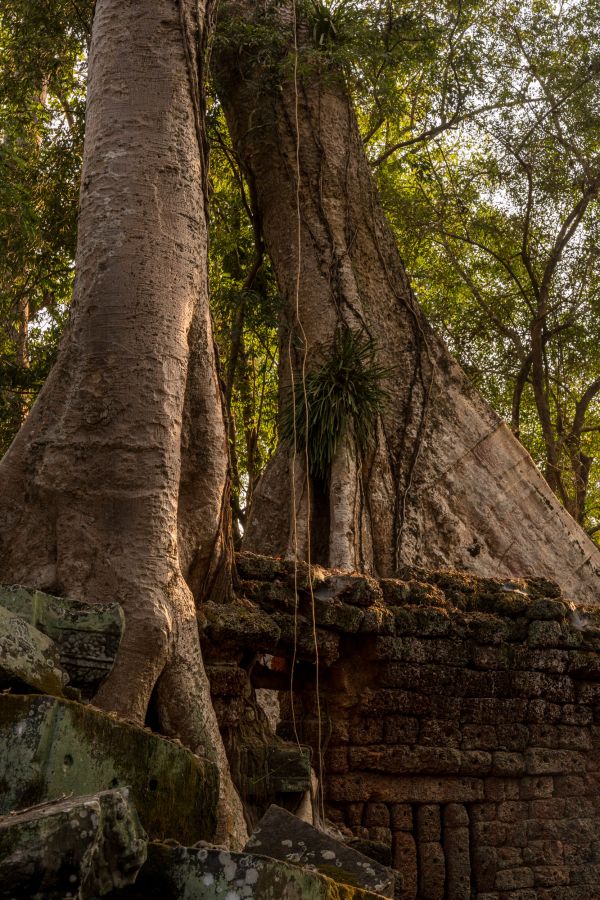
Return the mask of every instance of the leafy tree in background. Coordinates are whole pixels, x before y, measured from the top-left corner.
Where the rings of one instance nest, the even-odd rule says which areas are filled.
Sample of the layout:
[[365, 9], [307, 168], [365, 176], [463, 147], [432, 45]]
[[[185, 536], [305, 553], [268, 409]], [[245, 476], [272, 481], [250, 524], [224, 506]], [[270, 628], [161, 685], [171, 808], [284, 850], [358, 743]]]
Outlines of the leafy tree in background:
[[[444, 87], [451, 71], [454, 90], [443, 87], [432, 99], [425, 89], [411, 109], [415, 121], [398, 120], [382, 142], [374, 135], [369, 145], [381, 188], [420, 297], [470, 375], [534, 456], [553, 490], [576, 520], [595, 535], [600, 528], [600, 372], [599, 219], [597, 196], [600, 185], [600, 21], [592, 3], [525, 5], [494, 3], [487, 7], [459, 7], [451, 34], [465, 38], [447, 57], [471, 55], [471, 91], [461, 84], [453, 66], [438, 75]], [[479, 57], [478, 76], [474, 74], [473, 51]], [[449, 93], [455, 106], [443, 105]]]
[[[559, 498], [591, 534], [600, 528], [598, 357], [597, 171], [599, 14], [592, 3], [516, 5], [504, 2], [338, 2], [311, 2], [308, 9], [315, 47], [343, 67], [356, 104], [360, 126], [382, 197], [421, 301], [478, 388], [506, 419], [536, 460]], [[0, 323], [0, 450], [6, 448], [54, 360], [72, 285], [78, 181], [83, 127], [83, 78], [92, 7], [90, 0], [1, 0], [0, 5], [1, 102]], [[239, 534], [259, 476], [276, 443], [277, 325], [282, 309], [262, 241], [251, 185], [245, 182], [217, 105], [213, 100], [208, 124], [212, 148], [212, 304], [221, 356], [232, 453], [233, 507]], [[576, 208], [573, 232], [553, 263], [552, 277], [546, 279], [547, 300], [537, 298], [560, 226]]]
[[54, 362], [72, 289], [85, 99], [86, 45], [90, 24], [91, 4], [83, 3], [81, 8], [64, 0], [13, 0], [0, 4], [0, 355], [0, 453], [5, 451]]
[[220, 107], [214, 97], [208, 125], [211, 142], [211, 250], [210, 263], [211, 301], [220, 351], [225, 405], [228, 423], [231, 465], [233, 524], [236, 543], [240, 543], [246, 519], [246, 511], [251, 504], [257, 481], [277, 442], [278, 388], [278, 358], [277, 325], [281, 306], [266, 250], [253, 185], [247, 182], [230, 140]]

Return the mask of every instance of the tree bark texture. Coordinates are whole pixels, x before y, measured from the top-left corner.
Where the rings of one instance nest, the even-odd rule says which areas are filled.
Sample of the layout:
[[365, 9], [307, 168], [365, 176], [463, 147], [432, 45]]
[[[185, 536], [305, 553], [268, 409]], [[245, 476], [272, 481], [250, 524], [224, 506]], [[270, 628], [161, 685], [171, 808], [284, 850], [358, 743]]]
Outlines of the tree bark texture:
[[[258, 5], [244, 0], [230, 0], [220, 6], [221, 36], [214, 56], [218, 88], [236, 150], [256, 188], [264, 235], [287, 311], [280, 335], [282, 397], [305, 366], [308, 371], [341, 324], [369, 336], [377, 346], [379, 360], [391, 373], [384, 381], [389, 397], [378, 418], [374, 448], [362, 457], [349, 438], [340, 445], [325, 487], [307, 479], [304, 455], [281, 443], [258, 486], [244, 537], [244, 548], [262, 553], [307, 555], [310, 534], [313, 562], [390, 576], [406, 563], [430, 568], [457, 567], [487, 576], [545, 575], [558, 581], [568, 595], [580, 601], [597, 601], [600, 587], [600, 552], [558, 502], [526, 451], [475, 389], [429, 325], [414, 296], [390, 228], [379, 203], [350, 98], [340, 75], [316, 51], [301, 61], [296, 80], [293, 75], [294, 11], [291, 3]], [[279, 33], [279, 46], [269, 71], [248, 25], [264, 24], [265, 18]], [[309, 46], [310, 30], [300, 23], [297, 34], [301, 49]], [[297, 199], [300, 213], [300, 241], [297, 236]], [[298, 266], [300, 290], [296, 297]]]
[[202, 57], [209, 12], [205, 1], [97, 0], [92, 39], [75, 285], [71, 321], [56, 364], [26, 422], [0, 465], [0, 582], [21, 583], [89, 601], [118, 600], [125, 610], [126, 627], [115, 665], [96, 698], [96, 704], [142, 724], [154, 691], [161, 729], [197, 751], [218, 757], [222, 774], [223, 825], [235, 846], [243, 843], [245, 828], [240, 802], [231, 782], [200, 653], [195, 601], [217, 585], [227, 587], [228, 539], [224, 523], [228, 506], [226, 439], [208, 303], [205, 151], [199, 65]]

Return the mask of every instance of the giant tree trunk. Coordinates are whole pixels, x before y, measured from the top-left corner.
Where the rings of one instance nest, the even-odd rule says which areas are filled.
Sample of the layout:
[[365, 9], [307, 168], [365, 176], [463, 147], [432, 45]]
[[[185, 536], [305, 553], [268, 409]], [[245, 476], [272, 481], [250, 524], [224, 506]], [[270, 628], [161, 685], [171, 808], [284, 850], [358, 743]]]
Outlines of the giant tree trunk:
[[[283, 395], [305, 365], [309, 371], [340, 325], [368, 334], [378, 348], [380, 362], [392, 371], [385, 384], [390, 398], [378, 417], [374, 449], [361, 456], [350, 437], [340, 445], [325, 484], [308, 477], [302, 455], [282, 443], [258, 486], [245, 535], [245, 548], [268, 554], [307, 553], [310, 535], [313, 561], [326, 565], [391, 575], [403, 564], [464, 568], [489, 576], [544, 575], [558, 580], [567, 593], [580, 600], [597, 600], [600, 584], [600, 553], [558, 502], [525, 450], [474, 388], [425, 319], [412, 292], [391, 231], [380, 206], [350, 100], [342, 78], [328, 66], [324, 55], [313, 53], [308, 72], [304, 58], [297, 79], [293, 79], [293, 8], [290, 2], [258, 6], [248, 0], [233, 0], [221, 5], [223, 31], [215, 61], [219, 90], [235, 146], [256, 188], [265, 239], [288, 311], [280, 342]], [[280, 55], [267, 75], [252, 32], [235, 26], [242, 20], [257, 22], [265, 15], [280, 33], [269, 52]], [[309, 29], [300, 26], [297, 37], [302, 48], [310, 42]], [[297, 235], [297, 198], [300, 212], [300, 241]], [[298, 266], [300, 291], [296, 297]]]
[[222, 827], [236, 845], [243, 842], [245, 829], [240, 802], [231, 783], [201, 657], [194, 596], [216, 584], [227, 587], [228, 553], [223, 510], [227, 508], [227, 452], [208, 303], [203, 114], [196, 61], [203, 49], [208, 14], [206, 2], [161, 0], [97, 0], [92, 38], [75, 291], [70, 325], [56, 363], [33, 409], [0, 466], [0, 581], [18, 582], [90, 601], [116, 599], [125, 607], [126, 629], [113, 670], [96, 698], [96, 704], [142, 724], [154, 690], [161, 728], [193, 749], [219, 758], [222, 786]]

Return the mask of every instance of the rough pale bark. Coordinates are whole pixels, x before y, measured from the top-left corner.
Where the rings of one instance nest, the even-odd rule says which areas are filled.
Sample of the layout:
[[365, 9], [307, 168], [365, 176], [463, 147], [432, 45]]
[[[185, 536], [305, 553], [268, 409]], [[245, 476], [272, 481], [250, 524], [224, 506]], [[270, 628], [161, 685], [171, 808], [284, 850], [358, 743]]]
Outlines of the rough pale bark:
[[226, 444], [207, 298], [207, 249], [203, 123], [197, 60], [202, 52], [207, 15], [206, 2], [177, 4], [168, 0], [97, 0], [93, 30], [75, 286], [71, 320], [58, 360], [31, 413], [0, 466], [0, 581], [25, 584], [89, 601], [118, 600], [125, 610], [126, 627], [114, 668], [95, 699], [96, 704], [142, 724], [155, 686], [161, 728], [200, 752], [217, 755], [221, 764], [225, 827], [234, 845], [243, 841], [245, 828], [240, 803], [231, 783], [200, 653], [193, 589], [199, 594], [220, 579], [223, 587], [227, 571], [227, 538], [222, 527], [227, 485]]
[[[293, 17], [290, 3], [268, 5], [266, 14], [279, 30], [280, 42], [271, 71], [266, 75], [260, 54], [239, 21], [259, 21], [266, 8], [243, 0], [231, 0], [220, 8], [225, 33], [215, 58], [219, 91], [236, 148], [257, 189], [257, 203], [280, 290], [287, 302], [288, 321], [281, 329], [282, 382], [284, 394], [290, 381], [289, 332], [292, 328], [292, 372], [299, 373], [305, 348], [308, 370], [341, 324], [369, 335], [377, 345], [380, 362], [393, 371], [385, 383], [390, 399], [376, 423], [377, 438], [374, 450], [361, 459], [349, 440], [340, 446], [327, 487], [306, 483], [304, 462], [286, 445], [280, 446], [256, 491], [245, 537], [245, 548], [271, 554], [307, 553], [307, 497], [312, 496], [312, 559], [325, 565], [389, 575], [406, 562], [428, 567], [456, 567], [501, 577], [539, 573], [555, 579], [577, 600], [595, 601], [600, 589], [600, 552], [560, 505], [522, 446], [468, 381], [464, 373], [429, 326], [413, 294], [390, 228], [380, 207], [350, 101], [342, 79], [314, 54], [309, 73], [301, 65], [296, 91], [292, 75]], [[300, 255], [296, 230], [297, 186], [301, 220]], [[292, 469], [296, 480], [296, 511], [290, 508]], [[300, 269], [299, 317], [295, 317], [297, 265]], [[299, 28], [300, 46], [310, 43], [309, 31]], [[297, 182], [297, 135], [299, 139], [299, 186]], [[299, 542], [293, 538], [293, 521], [297, 521]]]

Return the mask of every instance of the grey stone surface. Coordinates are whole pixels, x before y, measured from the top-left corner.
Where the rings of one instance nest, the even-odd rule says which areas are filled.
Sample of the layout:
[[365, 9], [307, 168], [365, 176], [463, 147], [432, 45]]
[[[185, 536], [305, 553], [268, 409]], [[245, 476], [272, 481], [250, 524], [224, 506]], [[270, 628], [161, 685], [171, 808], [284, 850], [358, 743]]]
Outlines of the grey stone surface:
[[152, 839], [174, 838], [184, 844], [210, 839], [214, 832], [218, 794], [218, 776], [216, 764], [193, 754], [182, 746], [86, 705], [45, 696], [0, 694], [0, 815], [69, 794], [84, 796], [112, 788], [127, 786], [144, 827]]
[[109, 894], [110, 900], [375, 900], [379, 895], [356, 886], [341, 884], [316, 872], [292, 864], [247, 853], [231, 853], [221, 849], [172, 847], [151, 843], [148, 848], [148, 860], [140, 872], [135, 885]]
[[300, 748], [295, 745], [268, 745], [256, 743], [257, 744], [241, 746], [239, 750], [239, 766], [242, 774], [240, 787], [244, 796], [248, 799], [264, 800], [275, 799], [275, 794], [288, 793], [303, 793], [311, 788], [311, 770], [310, 751], [306, 748]]
[[61, 669], [58, 649], [52, 640], [11, 611], [0, 605], [0, 688], [26, 686], [36, 691], [62, 696], [63, 689], [68, 680], [67, 674]]
[[51, 638], [59, 649], [61, 665], [68, 673], [72, 684], [91, 694], [111, 670], [124, 627], [124, 616], [121, 607], [116, 603], [89, 604], [74, 600], [54, 597], [40, 591], [19, 587], [0, 586], [0, 604]]
[[0, 900], [42, 900], [100, 897], [112, 890], [132, 883], [146, 858], [146, 835], [126, 791], [113, 790], [92, 796], [60, 800], [29, 809], [20, 813], [0, 818]]
[[320, 831], [280, 807], [272, 805], [260, 822], [246, 845], [245, 850], [314, 869], [341, 883], [357, 885], [381, 895], [392, 897], [394, 893], [394, 879], [392, 873], [382, 865]]

